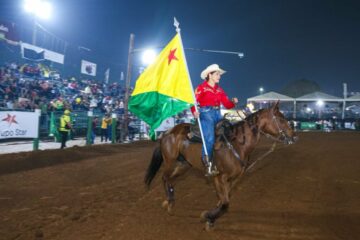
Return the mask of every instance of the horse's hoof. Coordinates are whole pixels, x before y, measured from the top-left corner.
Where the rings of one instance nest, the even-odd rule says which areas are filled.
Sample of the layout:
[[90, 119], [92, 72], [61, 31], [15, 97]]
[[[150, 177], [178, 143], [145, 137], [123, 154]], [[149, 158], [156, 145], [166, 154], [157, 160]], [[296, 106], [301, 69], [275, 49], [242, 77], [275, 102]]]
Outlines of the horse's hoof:
[[173, 206], [173, 205], [171, 202], [170, 204], [168, 200], [164, 200], [166, 201], [163, 201], [162, 206], [167, 212], [168, 214], [172, 216], [173, 214], [174, 216], [172, 208]]
[[211, 221], [206, 221], [205, 225], [204, 230], [208, 232], [212, 231], [214, 228], [214, 223], [210, 222]]
[[208, 211], [204, 211], [200, 214], [200, 218], [201, 222], [207, 222], [208, 220]]
[[169, 202], [166, 200], [164, 200], [162, 204], [162, 206], [165, 210], [166, 209], [168, 208]]

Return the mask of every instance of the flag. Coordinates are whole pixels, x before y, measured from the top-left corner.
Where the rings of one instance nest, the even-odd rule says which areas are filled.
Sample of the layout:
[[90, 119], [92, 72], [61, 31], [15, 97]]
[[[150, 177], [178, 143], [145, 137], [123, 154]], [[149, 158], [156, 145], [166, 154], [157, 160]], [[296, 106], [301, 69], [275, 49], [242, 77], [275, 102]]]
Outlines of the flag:
[[173, 39], [168, 44], [157, 57], [153, 63], [147, 67], [137, 80], [136, 85], [129, 102], [128, 109], [137, 116], [144, 121], [150, 126], [150, 135], [153, 140], [155, 139], [155, 134], [154, 130], [159, 127], [162, 121], [186, 109], [189, 109], [194, 103], [193, 91], [188, 72], [184, 53], [180, 35], [177, 33]]
[[88, 61], [82, 60], [81, 63], [81, 73], [84, 74], [94, 76], [96, 76], [96, 69], [97, 65], [94, 63]]
[[109, 80], [110, 68], [108, 68], [105, 72], [105, 83], [108, 84]]

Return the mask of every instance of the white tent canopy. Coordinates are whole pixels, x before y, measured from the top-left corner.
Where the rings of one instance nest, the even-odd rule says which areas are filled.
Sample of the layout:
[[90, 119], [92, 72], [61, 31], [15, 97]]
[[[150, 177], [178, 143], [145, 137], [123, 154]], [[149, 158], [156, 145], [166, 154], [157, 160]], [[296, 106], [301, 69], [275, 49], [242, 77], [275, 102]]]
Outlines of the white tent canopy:
[[312, 92], [314, 93], [307, 94], [297, 98], [295, 100], [300, 102], [303, 101], [316, 101], [320, 100], [330, 102], [343, 102], [344, 100], [345, 99], [334, 96], [321, 92]]
[[247, 102], [260, 102], [260, 103], [264, 101], [278, 101], [276, 100], [284, 101], [293, 102], [294, 107], [293, 108], [293, 118], [296, 118], [296, 110], [298, 102], [316, 102], [320, 100], [324, 102], [341, 102], [343, 110], [342, 111], [342, 119], [344, 119], [345, 113], [346, 102], [355, 102], [359, 101], [360, 103], [360, 94], [355, 95], [348, 98], [342, 98], [324, 93], [319, 91], [308, 94], [302, 96], [297, 98], [294, 98], [275, 92], [272, 91], [267, 93], [249, 98], [248, 97]]
[[294, 98], [292, 98], [288, 96], [275, 92], [272, 91], [261, 95], [255, 96], [247, 99], [247, 102], [255, 101], [253, 102], [262, 101], [278, 101], [276, 100], [285, 101], [294, 101]]
[[354, 95], [350, 97], [345, 99], [345, 101], [351, 102], [360, 101], [360, 94], [355, 94], [357, 95]]

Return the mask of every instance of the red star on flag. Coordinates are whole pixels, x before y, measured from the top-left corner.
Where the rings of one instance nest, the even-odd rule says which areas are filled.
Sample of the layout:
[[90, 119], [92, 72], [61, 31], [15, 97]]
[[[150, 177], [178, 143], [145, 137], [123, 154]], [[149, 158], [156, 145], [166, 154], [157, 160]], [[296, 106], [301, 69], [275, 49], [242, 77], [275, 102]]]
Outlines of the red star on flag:
[[9, 127], [12, 123], [18, 124], [18, 123], [15, 119], [16, 115], [11, 116], [10, 114], [7, 114], [7, 117], [1, 120], [4, 121], [5, 121], [9, 123]]
[[170, 50], [170, 52], [168, 56], [168, 65], [170, 65], [171, 61], [174, 60], [178, 60], [178, 59], [175, 55], [175, 53], [177, 49], [178, 48], [174, 48], [176, 49]]

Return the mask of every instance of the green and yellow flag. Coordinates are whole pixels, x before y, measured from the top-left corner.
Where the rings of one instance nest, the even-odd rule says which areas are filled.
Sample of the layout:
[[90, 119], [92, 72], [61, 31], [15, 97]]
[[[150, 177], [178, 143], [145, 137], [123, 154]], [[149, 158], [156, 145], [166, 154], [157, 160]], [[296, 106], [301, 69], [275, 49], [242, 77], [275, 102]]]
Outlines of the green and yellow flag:
[[180, 35], [178, 32], [175, 36], [156, 58], [155, 62], [148, 66], [138, 79], [136, 85], [129, 102], [129, 110], [136, 115], [150, 126], [150, 136], [154, 141], [155, 137], [154, 130], [159, 127], [162, 121], [169, 117], [189, 108], [194, 104], [193, 91], [189, 77]]

